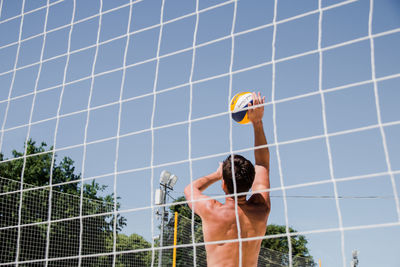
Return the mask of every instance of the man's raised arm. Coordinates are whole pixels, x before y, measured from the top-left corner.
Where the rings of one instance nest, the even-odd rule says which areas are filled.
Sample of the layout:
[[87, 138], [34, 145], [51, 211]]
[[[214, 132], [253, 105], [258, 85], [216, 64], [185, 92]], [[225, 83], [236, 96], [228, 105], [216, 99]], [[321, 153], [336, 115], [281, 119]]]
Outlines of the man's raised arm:
[[[253, 126], [254, 132], [254, 141], [255, 151], [254, 149], [256, 175], [253, 183], [252, 190], [253, 192], [270, 188], [269, 175], [269, 167], [270, 156], [268, 147], [257, 148], [261, 146], [267, 145], [267, 141], [264, 132], [262, 118], [263, 118], [264, 110], [265, 97], [261, 98], [260, 92], [259, 94], [253, 93], [253, 104], [248, 106], [253, 107], [248, 110], [248, 116]], [[270, 205], [269, 192], [262, 192], [260, 194], [269, 207]]]
[[[195, 201], [195, 211], [198, 215], [202, 216], [209, 207], [212, 204], [216, 201], [201, 193], [208, 187], [222, 178], [222, 164], [220, 164], [219, 168], [214, 172], [210, 174], [200, 178], [194, 181], [190, 184], [185, 187], [184, 192], [187, 201]], [[192, 203], [188, 202], [189, 207], [192, 209]], [[192, 193], [191, 185], [193, 185], [193, 191]], [[197, 201], [195, 200], [203, 200], [201, 201]]]

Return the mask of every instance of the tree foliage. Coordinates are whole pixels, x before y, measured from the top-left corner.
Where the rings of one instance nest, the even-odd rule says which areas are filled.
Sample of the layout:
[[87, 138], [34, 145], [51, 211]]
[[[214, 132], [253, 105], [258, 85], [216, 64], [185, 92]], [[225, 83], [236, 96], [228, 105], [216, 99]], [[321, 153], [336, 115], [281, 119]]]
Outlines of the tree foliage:
[[[49, 246], [48, 255], [51, 263], [72, 266], [77, 265], [77, 259], [73, 258], [60, 261], [51, 261], [52, 258], [78, 256], [80, 247], [82, 255], [98, 254], [112, 252], [114, 248], [114, 238], [113, 234], [114, 216], [110, 213], [114, 208], [114, 194], [101, 196], [106, 187], [92, 180], [81, 185], [81, 174], [76, 172], [73, 160], [68, 157], [58, 160], [51, 147], [47, 151], [45, 142], [38, 145], [30, 139], [26, 145], [26, 158], [23, 152], [12, 151], [13, 159], [6, 159], [0, 152], [0, 229], [0, 252], [0, 263], [15, 262], [18, 236], [20, 245], [18, 261], [26, 261], [44, 259], [46, 255], [46, 247]], [[152, 261], [151, 244], [138, 234], [127, 235], [119, 233], [126, 224], [126, 218], [117, 215], [115, 248], [118, 253], [115, 258], [115, 266], [150, 266]], [[171, 213], [178, 212], [179, 216], [177, 245], [185, 245], [203, 242], [202, 225], [201, 218], [196, 214], [192, 224], [192, 212], [187, 204], [170, 206]], [[292, 235], [291, 240], [294, 266], [314, 266], [313, 259], [308, 250], [306, 237], [299, 235]], [[197, 266], [206, 266], [206, 255], [204, 246], [186, 246], [177, 250], [177, 266], [193, 266], [193, 258], [195, 254]], [[261, 246], [276, 253], [274, 260], [277, 265], [266, 266], [288, 266], [288, 238], [284, 237], [263, 239]], [[113, 255], [82, 258], [82, 266], [110, 266], [113, 261]], [[163, 245], [173, 246], [174, 222], [172, 218], [165, 228]], [[268, 225], [266, 235], [277, 235], [286, 233], [286, 226]], [[172, 249], [163, 250], [163, 266], [170, 266], [172, 262]], [[154, 264], [158, 264], [158, 250], [154, 254]], [[176, 202], [186, 201], [184, 197], [179, 197]], [[309, 259], [307, 264], [297, 259]], [[297, 232], [293, 229], [288, 228], [291, 233]], [[117, 210], [121, 204], [116, 203]], [[122, 252], [138, 250], [134, 252]], [[50, 187], [50, 176], [52, 183]]]
[[[13, 159], [5, 159], [4, 155], [0, 153], [0, 193], [3, 194], [0, 199], [0, 227], [6, 227], [0, 231], [0, 263], [13, 262], [16, 258], [18, 231], [18, 225], [24, 225], [20, 229], [20, 251], [18, 261], [25, 261], [45, 258], [47, 242], [49, 242], [49, 258], [67, 257], [79, 255], [79, 243], [82, 235], [82, 255], [110, 252], [109, 240], [113, 235], [114, 214], [85, 217], [78, 217], [81, 215], [91, 215], [110, 212], [114, 210], [114, 198], [112, 194], [104, 196], [100, 194], [107, 187], [93, 181], [80, 185], [81, 174], [77, 174], [71, 158], [65, 157], [58, 162], [56, 153], [53, 160], [52, 146], [46, 151], [47, 145], [43, 143], [37, 145], [33, 140], [29, 140], [26, 145], [26, 155], [24, 163], [24, 152], [12, 151]], [[117, 233], [126, 224], [125, 217], [117, 216]], [[93, 260], [85, 266], [98, 266], [98, 262]], [[50, 224], [49, 235], [48, 239], [49, 214], [52, 220], [59, 220]], [[51, 175], [53, 187], [48, 187]], [[67, 265], [73, 264], [74, 260], [70, 262], [62, 262]], [[21, 196], [20, 188], [24, 189]], [[22, 205], [20, 210], [21, 197], [22, 197]], [[59, 183], [63, 185], [55, 186]]]
[[[275, 237], [262, 240], [260, 256], [267, 262], [267, 266], [289, 266], [288, 250], [289, 252], [288, 240], [286, 236], [282, 237]], [[178, 224], [178, 240], [177, 244], [192, 244], [191, 233], [191, 224], [192, 212], [187, 204], [179, 204], [170, 207], [171, 212], [178, 212], [180, 220]], [[310, 254], [307, 246], [308, 240], [302, 235], [293, 235], [291, 238], [293, 266], [314, 266], [315, 264], [313, 258]], [[177, 252], [177, 266], [193, 266], [193, 251], [189, 249], [181, 249], [182, 253]], [[203, 242], [201, 218], [196, 214], [194, 217], [194, 224], [195, 242]], [[270, 224], [267, 228], [265, 236], [285, 234], [286, 232], [286, 227], [281, 225]], [[205, 259], [205, 250], [201, 247], [197, 247], [197, 255], [196, 259], [197, 263], [204, 262], [204, 266], [206, 266]], [[172, 227], [173, 222], [171, 219], [165, 238], [171, 238], [173, 226]], [[174, 202], [180, 202], [185, 201], [185, 197], [180, 197]], [[288, 229], [292, 233], [297, 232], [292, 227]], [[258, 266], [264, 266], [260, 260]]]
[[[170, 206], [170, 210], [172, 214], [178, 212], [177, 242], [178, 245], [185, 245], [192, 244], [193, 239], [192, 236], [192, 212], [186, 203], [177, 205]], [[191, 246], [182, 247], [177, 249], [176, 262], [176, 266], [193, 266], [193, 258], [196, 254], [196, 262], [197, 266], [207, 266], [206, 259], [205, 246], [197, 246], [194, 248]], [[195, 214], [193, 227], [195, 244], [204, 242], [202, 230], [201, 218]], [[173, 245], [174, 227], [174, 217], [172, 217], [167, 226], [164, 233], [164, 244]], [[163, 263], [167, 263], [166, 267], [172, 265], [172, 250], [164, 252]], [[182, 202], [186, 200], [185, 197], [181, 196], [173, 202]]]
[[[307, 245], [308, 242], [304, 235], [293, 235], [290, 237], [292, 252], [292, 266], [314, 266], [314, 259], [310, 254]], [[267, 248], [276, 251], [281, 252], [281, 264], [285, 266], [289, 264], [289, 260], [288, 256], [289, 250], [288, 238], [285, 236], [281, 237], [276, 237], [265, 239], [262, 242], [261, 247]], [[286, 234], [286, 226], [282, 225], [271, 224], [267, 226], [266, 236]], [[292, 233], [298, 232], [290, 227], [289, 226], [289, 232]]]
[[[152, 253], [151, 249], [146, 251], [132, 252], [122, 253], [117, 255], [115, 265], [117, 267], [140, 266], [151, 266], [152, 257]], [[151, 248], [151, 244], [147, 241], [141, 236], [137, 234], [132, 234], [128, 236], [121, 233], [117, 235], [116, 246], [116, 251], [126, 251], [146, 249]], [[109, 246], [112, 251], [113, 245], [113, 240], [109, 238]]]

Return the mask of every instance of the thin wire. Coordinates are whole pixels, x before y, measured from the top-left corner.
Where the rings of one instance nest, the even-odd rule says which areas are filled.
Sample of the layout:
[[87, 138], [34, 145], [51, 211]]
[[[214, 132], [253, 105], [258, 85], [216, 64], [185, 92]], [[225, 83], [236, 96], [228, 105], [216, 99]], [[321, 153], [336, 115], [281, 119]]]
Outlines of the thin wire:
[[[366, 195], [368, 196], [337, 196], [337, 198], [342, 199], [362, 199], [360, 200], [367, 199], [392, 199], [396, 198], [392, 195], [386, 196], [370, 195]], [[336, 196], [326, 195], [286, 195], [285, 198], [293, 198], [312, 199], [336, 199]], [[284, 198], [284, 197], [283, 195], [270, 195], [271, 198]], [[221, 196], [221, 194], [207, 194], [210, 196]], [[177, 191], [172, 191], [175, 193], [179, 194], [183, 194], [183, 192]], [[169, 196], [175, 200], [177, 200], [175, 198], [170, 195]]]

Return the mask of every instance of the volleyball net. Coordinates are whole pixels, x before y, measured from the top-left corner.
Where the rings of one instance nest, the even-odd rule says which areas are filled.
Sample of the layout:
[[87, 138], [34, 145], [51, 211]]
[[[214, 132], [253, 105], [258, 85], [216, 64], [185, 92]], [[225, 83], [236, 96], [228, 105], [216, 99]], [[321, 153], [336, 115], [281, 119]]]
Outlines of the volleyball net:
[[[399, 179], [400, 169], [398, 88], [400, 83], [399, 55], [400, 36], [399, 7], [396, 1], [359, 0], [290, 2], [282, 0], [268, 1], [228, 1], [128, 0], [120, 1], [50, 0], [44, 1], [0, 0], [0, 234], [0, 266], [171, 266], [175, 246], [178, 266], [206, 266], [206, 257], [200, 222], [195, 215], [179, 215], [177, 245], [173, 243], [173, 218], [167, 216], [164, 231], [159, 230], [162, 219], [155, 213], [161, 208], [172, 209], [191, 200], [155, 204], [155, 195], [161, 171], [166, 169], [178, 176], [179, 180], [171, 194], [178, 198], [186, 185], [216, 168], [219, 161], [234, 153], [253, 159], [252, 127], [233, 122], [227, 104], [237, 92], [257, 91], [266, 96], [264, 126], [271, 155], [270, 193], [273, 197], [270, 223], [285, 225], [284, 233], [234, 240], [240, 242], [285, 238], [288, 248], [285, 252], [261, 248], [258, 266], [314, 266], [313, 259], [296, 255], [292, 238], [302, 235], [307, 237], [314, 260], [332, 252], [332, 264], [347, 266], [353, 246], [365, 246], [364, 251], [371, 249], [356, 233], [390, 239], [400, 229]], [[213, 187], [210, 192], [213, 198], [223, 202], [225, 197], [219, 188]], [[389, 253], [397, 247], [391, 241], [381, 248]]]

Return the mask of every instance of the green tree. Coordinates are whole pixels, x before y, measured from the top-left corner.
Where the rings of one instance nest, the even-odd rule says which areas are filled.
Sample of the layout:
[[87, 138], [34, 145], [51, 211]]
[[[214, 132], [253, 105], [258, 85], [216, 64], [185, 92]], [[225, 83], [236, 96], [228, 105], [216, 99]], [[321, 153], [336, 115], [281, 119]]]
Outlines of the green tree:
[[[186, 203], [177, 205], [170, 206], [170, 210], [172, 214], [178, 211], [177, 243], [178, 244], [192, 244], [192, 212]], [[193, 266], [193, 260], [194, 254], [193, 247], [189, 246], [188, 247], [178, 248], [176, 258], [176, 266]], [[202, 225], [201, 218], [195, 214], [194, 217], [194, 239], [196, 243], [200, 243], [204, 242], [202, 230]], [[167, 226], [164, 233], [164, 244], [169, 245], [173, 245], [174, 229], [174, 217], [172, 217]], [[207, 266], [206, 259], [205, 246], [197, 246], [194, 248], [196, 251], [196, 264], [199, 266]], [[163, 263], [167, 263], [166, 267], [172, 264], [172, 249], [163, 254]], [[181, 196], [173, 202], [181, 202], [186, 201], [185, 197]]]
[[[146, 251], [120, 253], [116, 257], [115, 267], [141, 266], [151, 266], [152, 256], [152, 250], [145, 250]], [[117, 236], [116, 245], [116, 251], [118, 252], [136, 250], [147, 249], [151, 248], [151, 243], [147, 241], [141, 236], [135, 233], [128, 236], [124, 234], [119, 233]], [[100, 266], [112, 266], [112, 261], [110, 264], [110, 257], [104, 256], [102, 259]], [[112, 252], [114, 239], [112, 237], [107, 239], [107, 246]]]
[[[79, 254], [79, 246], [81, 223], [80, 217], [81, 197], [82, 192], [82, 215], [90, 215], [114, 211], [114, 195], [100, 196], [100, 192], [104, 191], [107, 187], [93, 181], [80, 185], [81, 174], [76, 173], [73, 160], [67, 156], [58, 162], [56, 153], [52, 166], [53, 155], [51, 146], [48, 151], [46, 143], [36, 144], [33, 140], [29, 140], [26, 145], [26, 161], [24, 166], [24, 152], [12, 151], [13, 159], [8, 160], [0, 153], [0, 206], [0, 227], [7, 227], [0, 231], [0, 263], [15, 261], [18, 229], [16, 224], [27, 225], [20, 228], [20, 246], [19, 261], [41, 259], [45, 257], [47, 236], [47, 222], [49, 214], [49, 194], [51, 194], [51, 220], [62, 220], [50, 223], [49, 258], [75, 256]], [[113, 233], [114, 215], [108, 215], [88, 217], [82, 219], [82, 254], [102, 253], [111, 251], [106, 240], [112, 238]], [[117, 232], [119, 232], [126, 223], [126, 218], [117, 215]], [[49, 187], [42, 187], [49, 185], [52, 170], [52, 184], [65, 183], [58, 186], [53, 186], [51, 191]], [[19, 208], [21, 196], [19, 189], [23, 187], [21, 214], [19, 219]], [[97, 261], [92, 261], [85, 266], [98, 266]], [[22, 186], [20, 181], [23, 174], [23, 181]], [[121, 206], [117, 202], [117, 209]], [[77, 261], [72, 259], [71, 263]], [[63, 263], [69, 265], [68, 261]]]
[[[260, 255], [266, 261], [259, 261], [258, 266], [289, 266], [288, 249], [288, 240], [286, 236], [282, 237], [265, 239], [262, 241]], [[177, 244], [192, 244], [191, 229], [191, 224], [192, 212], [187, 204], [172, 205], [170, 209], [172, 213], [176, 211], [179, 215], [178, 230], [178, 237]], [[307, 246], [308, 240], [302, 235], [293, 235], [291, 238], [293, 266], [315, 266], [313, 258], [310, 254]], [[181, 253], [177, 252], [177, 266], [193, 266], [193, 252], [190, 247], [185, 249], [181, 249]], [[195, 214], [194, 221], [195, 242], [203, 242], [201, 218]], [[267, 228], [265, 235], [276, 235], [286, 233], [286, 227], [284, 226], [271, 224]], [[205, 258], [206, 260], [204, 247], [197, 247], [196, 256], [197, 263], [204, 264], [206, 267]], [[170, 240], [173, 235], [173, 219], [171, 219], [164, 237], [169, 245], [172, 244]], [[175, 202], [181, 202], [187, 200], [183, 197], [179, 197]], [[297, 232], [292, 227], [288, 229], [292, 233]], [[266, 265], [262, 265], [266, 262]]]
[[[293, 266], [314, 266], [314, 260], [312, 256], [311, 256], [307, 247], [308, 242], [304, 235], [292, 235], [290, 238], [291, 241]], [[262, 242], [261, 247], [267, 248], [276, 251], [281, 252], [280, 264], [284, 266], [289, 265], [289, 261], [288, 254], [289, 251], [288, 238], [285, 236], [281, 237], [264, 239]], [[269, 224], [265, 235], [277, 235], [286, 233], [286, 226], [282, 225]], [[289, 226], [289, 232], [292, 233], [298, 232], [290, 227]]]

